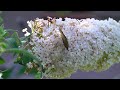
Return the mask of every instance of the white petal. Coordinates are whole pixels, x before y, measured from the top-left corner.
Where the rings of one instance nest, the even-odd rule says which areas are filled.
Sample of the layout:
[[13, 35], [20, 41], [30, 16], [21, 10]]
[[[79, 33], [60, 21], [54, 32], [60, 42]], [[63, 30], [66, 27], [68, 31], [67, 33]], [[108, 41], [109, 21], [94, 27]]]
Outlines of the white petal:
[[26, 28], [22, 30], [22, 32], [26, 32], [27, 30], [27, 28]]
[[28, 32], [24, 35], [25, 37], [30, 35], [30, 33]]
[[28, 26], [32, 29], [32, 25], [34, 25], [34, 22], [32, 21], [27, 21]]

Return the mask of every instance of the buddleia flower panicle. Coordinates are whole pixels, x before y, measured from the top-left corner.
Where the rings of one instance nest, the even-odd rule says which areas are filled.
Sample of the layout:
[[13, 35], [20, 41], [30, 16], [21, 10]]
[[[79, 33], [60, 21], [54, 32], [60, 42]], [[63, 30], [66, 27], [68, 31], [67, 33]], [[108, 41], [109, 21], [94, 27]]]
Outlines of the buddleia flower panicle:
[[[71, 76], [71, 74], [77, 71], [78, 69], [84, 71], [93, 71], [98, 72], [103, 71], [108, 69], [113, 65], [120, 62], [120, 23], [116, 21], [111, 18], [104, 20], [99, 20], [92, 18], [80, 19], [82, 20], [67, 18], [63, 21], [62, 22], [62, 18], [55, 19], [53, 24], [51, 22], [48, 28], [48, 20], [41, 19], [37, 18], [38, 19], [33, 20], [27, 22], [32, 31], [31, 36], [31, 40], [29, 43], [32, 47], [32, 48], [27, 50], [33, 52], [34, 55], [39, 58], [40, 62], [42, 62], [43, 67], [47, 69], [46, 70], [44, 74], [46, 78], [65, 78]], [[62, 31], [67, 39], [68, 45], [68, 51], [63, 43], [63, 39], [61, 38], [60, 27], [61, 27]], [[34, 23], [37, 21], [37, 24]], [[41, 30], [42, 32], [39, 31]]]

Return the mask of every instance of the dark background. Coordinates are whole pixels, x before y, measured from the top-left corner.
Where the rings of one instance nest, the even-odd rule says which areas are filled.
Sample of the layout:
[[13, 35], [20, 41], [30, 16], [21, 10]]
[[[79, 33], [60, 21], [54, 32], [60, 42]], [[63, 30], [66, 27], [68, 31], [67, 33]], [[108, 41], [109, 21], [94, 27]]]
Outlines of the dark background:
[[[33, 20], [38, 17], [39, 18], [45, 18], [45, 20], [47, 16], [56, 17], [64, 17], [62, 18], [66, 17], [82, 19], [85, 18], [89, 18], [104, 19], [108, 19], [110, 17], [118, 21], [119, 19], [120, 21], [120, 11], [75, 11], [77, 12], [69, 11], [2, 11], [2, 15], [4, 20], [4, 24], [5, 28], [10, 29], [14, 29], [19, 31], [19, 35], [22, 36], [23, 36], [23, 34], [21, 30], [26, 27], [28, 27], [27, 25], [27, 21], [29, 20]], [[70, 78], [73, 79], [112, 79], [119, 78], [120, 70], [120, 64], [116, 64], [112, 66], [109, 70], [98, 73], [92, 72], [83, 72], [78, 70], [76, 73], [72, 74]], [[7, 68], [14, 67], [14, 72], [13, 70], [11, 77], [9, 78], [15, 78], [13, 79], [18, 78], [31, 79], [34, 77], [31, 75], [25, 75], [25, 74], [18, 76], [15, 74], [20, 70], [18, 69], [22, 66], [18, 65], [14, 65], [12, 61], [11, 56], [7, 56], [6, 54], [7, 62], [7, 64], [3, 66], [5, 67], [3, 68]]]

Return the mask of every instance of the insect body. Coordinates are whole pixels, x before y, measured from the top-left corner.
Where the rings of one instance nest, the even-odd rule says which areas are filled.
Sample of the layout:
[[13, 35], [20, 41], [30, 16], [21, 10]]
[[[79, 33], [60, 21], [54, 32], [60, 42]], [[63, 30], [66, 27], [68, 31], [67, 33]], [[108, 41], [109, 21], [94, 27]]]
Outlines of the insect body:
[[56, 19], [55, 21], [55, 17], [53, 18], [52, 18], [48, 16], [49, 17], [47, 17], [49, 22], [51, 23], [55, 23]]
[[49, 21], [51, 24], [55, 24], [56, 19], [54, 18], [56, 17], [52, 18], [48, 16], [47, 19], [48, 17], [47, 21], [48, 19], [48, 27], [49, 25]]
[[59, 30], [61, 34], [61, 36], [63, 43], [67, 50], [68, 50], [69, 45], [68, 42], [67, 38], [66, 37], [60, 28]]

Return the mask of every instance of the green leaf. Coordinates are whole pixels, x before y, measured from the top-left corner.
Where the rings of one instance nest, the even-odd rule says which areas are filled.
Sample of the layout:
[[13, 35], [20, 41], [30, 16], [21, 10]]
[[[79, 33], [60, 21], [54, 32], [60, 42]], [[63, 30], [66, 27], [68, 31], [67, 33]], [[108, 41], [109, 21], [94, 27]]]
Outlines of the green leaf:
[[5, 40], [5, 38], [4, 37], [0, 37], [0, 42], [6, 41]]
[[37, 72], [35, 76], [36, 79], [41, 79], [42, 77], [42, 72]]
[[7, 32], [6, 31], [3, 35], [3, 37], [5, 37], [9, 36], [9, 33]]
[[21, 41], [19, 37], [17, 32], [14, 32], [11, 37], [12, 38], [7, 38], [6, 41], [8, 44], [9, 48], [17, 48], [21, 45]]
[[11, 48], [18, 48], [18, 46], [16, 42], [15, 38], [7, 38], [6, 41], [10, 49]]
[[25, 70], [26, 70], [26, 66], [22, 66], [24, 67], [21, 67], [18, 73], [17, 74], [17, 75], [21, 75], [24, 74]]
[[19, 63], [22, 65], [24, 65], [29, 62], [35, 59], [36, 60], [38, 60], [38, 58], [37, 58], [31, 53], [26, 50], [22, 49], [13, 48], [11, 49], [6, 49], [5, 53], [6, 52], [9, 53], [14, 53], [18, 54], [17, 61], [14, 62]]
[[5, 62], [5, 61], [1, 56], [0, 58], [0, 64], [4, 64]]
[[0, 24], [3, 23], [3, 20], [1, 16], [0, 19]]
[[26, 37], [21, 37], [20, 40], [23, 41], [28, 41], [29, 43], [31, 35], [30, 35]]
[[33, 58], [28, 56], [29, 55], [19, 54], [19, 56], [16, 61], [16, 63], [18, 63], [25, 66], [28, 62], [32, 62], [33, 60]]
[[21, 37], [20, 40], [22, 41], [26, 39], [28, 37]]
[[3, 72], [1, 73], [3, 73], [2, 78], [7, 79], [9, 78], [14, 68], [13, 67]]
[[11, 37], [15, 39], [18, 46], [22, 45], [21, 44], [21, 41], [17, 32], [14, 32]]
[[3, 42], [0, 42], [0, 48], [7, 48], [7, 44]]
[[22, 49], [13, 48], [11, 49], [6, 49], [6, 52], [10, 52], [14, 53], [14, 52], [19, 54], [23, 54], [32, 58], [37, 59], [35, 56], [32, 56], [34, 55], [26, 50]]
[[5, 29], [6, 31], [11, 32], [17, 32], [18, 30], [9, 29]]
[[8, 32], [5, 30], [3, 25], [1, 25], [0, 28], [0, 37], [4, 37], [8, 36]]
[[3, 37], [4, 36], [6, 32], [2, 26], [0, 26], [0, 37]]

